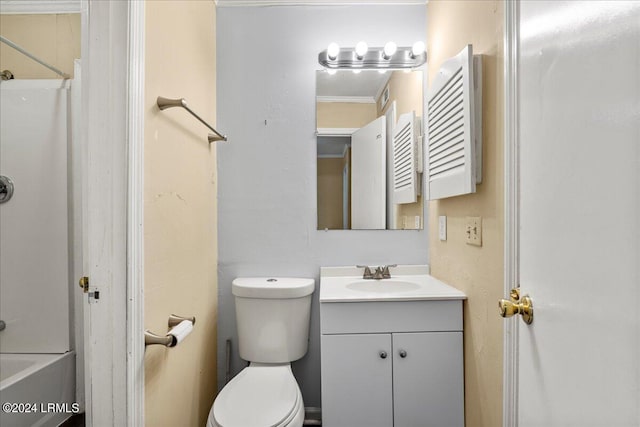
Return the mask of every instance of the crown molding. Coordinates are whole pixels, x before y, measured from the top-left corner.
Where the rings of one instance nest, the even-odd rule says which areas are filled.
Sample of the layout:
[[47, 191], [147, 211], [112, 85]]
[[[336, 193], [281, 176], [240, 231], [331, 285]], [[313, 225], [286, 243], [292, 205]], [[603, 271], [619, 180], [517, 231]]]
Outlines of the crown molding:
[[75, 13], [80, 13], [82, 8], [81, 0], [0, 0], [0, 14], [52, 14]]
[[334, 136], [343, 137], [350, 136], [356, 131], [360, 128], [317, 128], [316, 136]]
[[343, 1], [327, 0], [281, 0], [277, 1], [263, 0], [216, 0], [217, 7], [258, 7], [281, 6], [342, 6], [365, 5], [424, 5], [428, 3], [428, 0], [402, 0], [398, 1], [382, 0]]
[[317, 96], [317, 103], [360, 103], [375, 104], [377, 100], [370, 96]]

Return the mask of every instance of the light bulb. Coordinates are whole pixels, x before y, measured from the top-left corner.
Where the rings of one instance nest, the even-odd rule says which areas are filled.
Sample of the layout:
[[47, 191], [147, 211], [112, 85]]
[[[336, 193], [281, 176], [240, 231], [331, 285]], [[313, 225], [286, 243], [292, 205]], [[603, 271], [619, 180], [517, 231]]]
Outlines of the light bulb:
[[379, 69], [378, 72], [381, 74], [385, 74], [387, 70], [383, 69]]
[[363, 41], [359, 41], [361, 42], [358, 42], [355, 48], [355, 51], [358, 59], [362, 59], [367, 52], [368, 51], [368, 47], [366, 43]]
[[329, 75], [333, 75], [336, 74], [337, 70], [335, 69], [326, 69], [326, 71]]
[[359, 69], [354, 69], [353, 72], [354, 74], [358, 74], [363, 70]]
[[329, 59], [334, 60], [336, 59], [340, 51], [340, 48], [338, 44], [334, 42], [333, 42], [328, 45], [327, 52], [327, 54]]
[[384, 59], [388, 59], [396, 53], [397, 49], [397, 45], [393, 42], [390, 41], [385, 44], [384, 49]]
[[416, 41], [412, 46], [412, 56], [415, 57], [420, 55], [424, 53], [425, 51], [425, 46], [424, 42], [420, 41]]

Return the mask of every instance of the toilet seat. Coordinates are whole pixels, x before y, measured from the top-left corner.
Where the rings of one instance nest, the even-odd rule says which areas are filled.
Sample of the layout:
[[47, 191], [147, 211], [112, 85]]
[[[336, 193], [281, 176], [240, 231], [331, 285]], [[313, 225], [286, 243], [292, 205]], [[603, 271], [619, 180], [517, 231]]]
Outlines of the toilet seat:
[[252, 363], [249, 367], [245, 368], [222, 389], [215, 400], [210, 416], [213, 425], [224, 427], [286, 427], [303, 412], [302, 397], [296, 381], [292, 373], [290, 364], [277, 365]]

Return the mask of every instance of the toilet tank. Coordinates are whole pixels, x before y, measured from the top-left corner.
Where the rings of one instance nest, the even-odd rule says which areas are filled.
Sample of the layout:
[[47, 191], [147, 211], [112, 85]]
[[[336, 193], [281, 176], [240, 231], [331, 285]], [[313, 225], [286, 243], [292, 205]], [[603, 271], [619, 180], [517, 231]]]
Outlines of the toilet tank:
[[242, 359], [252, 362], [269, 363], [286, 363], [299, 359], [305, 355], [308, 349], [311, 297], [315, 287], [315, 279], [305, 278], [236, 278], [232, 283], [232, 292], [235, 297], [236, 316], [239, 345], [239, 354]]

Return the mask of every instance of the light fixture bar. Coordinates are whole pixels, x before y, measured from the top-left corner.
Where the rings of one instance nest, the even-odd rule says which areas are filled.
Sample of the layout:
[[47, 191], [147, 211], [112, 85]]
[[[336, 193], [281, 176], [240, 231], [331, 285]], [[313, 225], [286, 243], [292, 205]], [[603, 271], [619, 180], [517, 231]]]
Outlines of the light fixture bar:
[[427, 59], [426, 51], [416, 55], [412, 54], [412, 47], [398, 47], [395, 53], [386, 59], [383, 48], [372, 47], [359, 59], [354, 48], [341, 48], [335, 59], [331, 59], [326, 50], [319, 53], [318, 62], [323, 66], [329, 69], [407, 69], [419, 67], [425, 63]]

